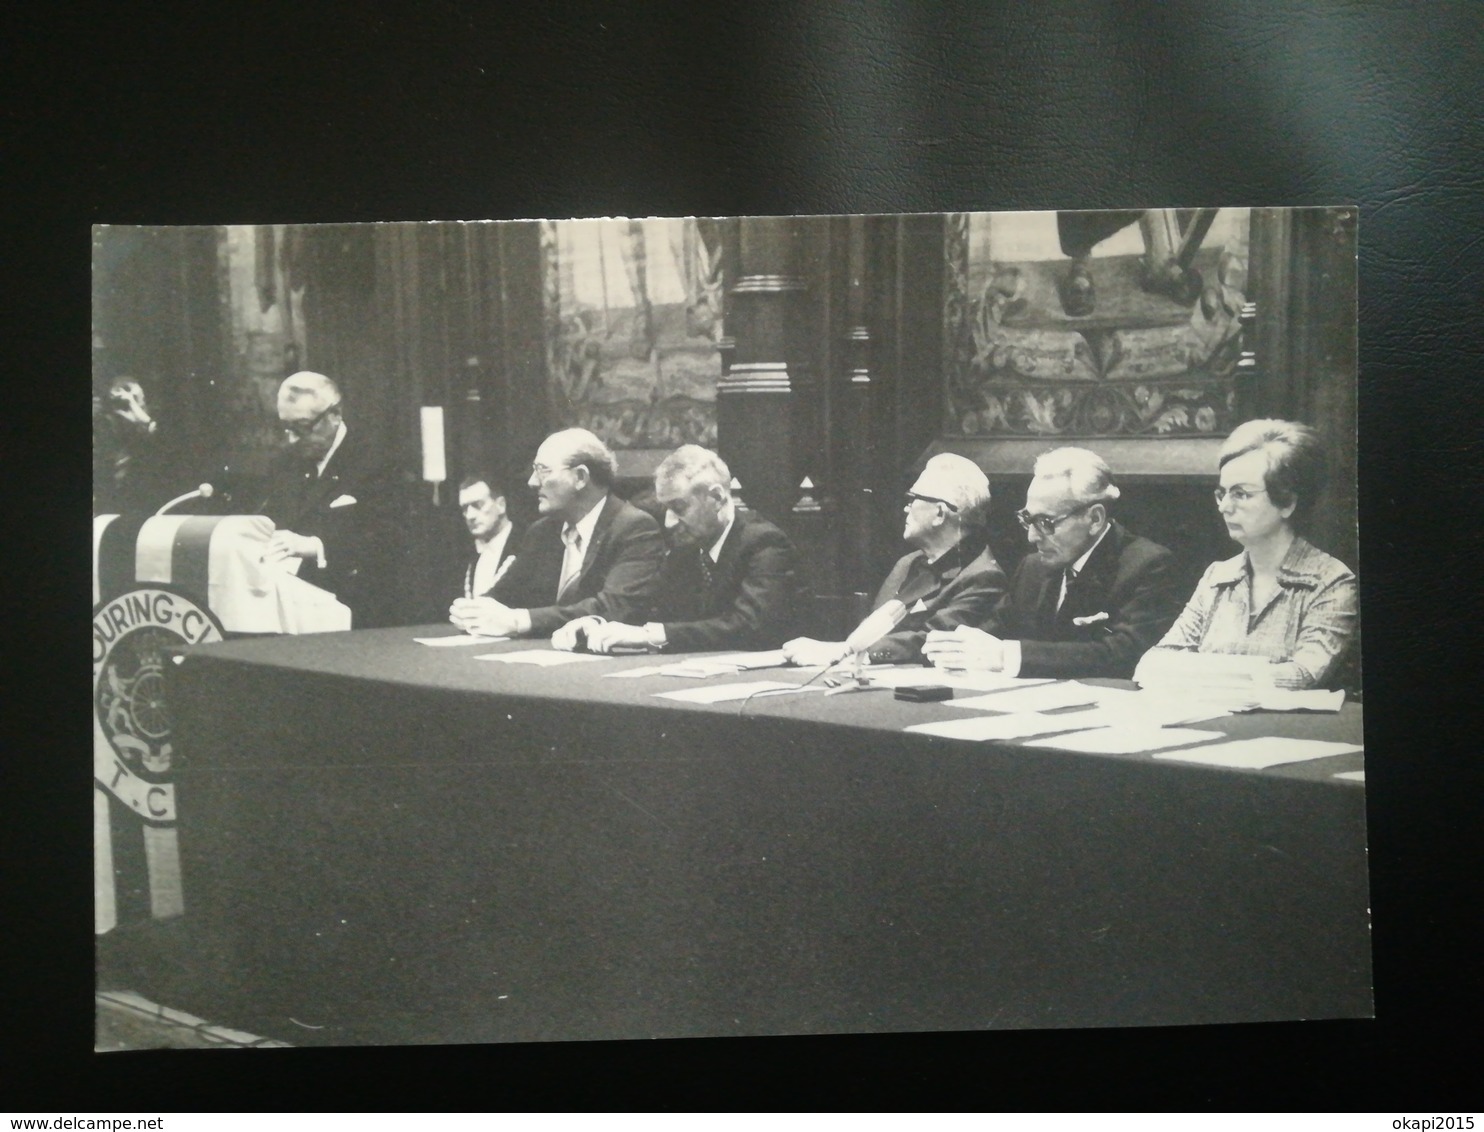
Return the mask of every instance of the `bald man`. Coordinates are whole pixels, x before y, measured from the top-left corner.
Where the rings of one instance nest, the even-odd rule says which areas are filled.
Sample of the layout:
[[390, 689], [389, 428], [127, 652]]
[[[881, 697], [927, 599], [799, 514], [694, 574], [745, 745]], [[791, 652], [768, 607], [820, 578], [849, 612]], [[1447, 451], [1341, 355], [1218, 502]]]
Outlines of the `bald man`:
[[392, 477], [346, 423], [339, 386], [323, 374], [303, 370], [285, 379], [278, 392], [277, 411], [288, 445], [270, 468], [268, 494], [252, 512], [268, 515], [277, 527], [267, 553], [268, 560], [285, 562], [301, 578], [331, 592], [352, 610], [353, 628], [393, 623], [387, 574], [391, 536]]
[[658, 589], [665, 544], [655, 519], [611, 493], [616, 475], [614, 455], [596, 435], [585, 429], [568, 429], [552, 434], [538, 447], [527, 484], [535, 492], [540, 518], [528, 528], [512, 563], [487, 596], [457, 599], [450, 608], [450, 621], [464, 631], [493, 636], [551, 636], [568, 623], [592, 615], [606, 620], [643, 623], [649, 618]]

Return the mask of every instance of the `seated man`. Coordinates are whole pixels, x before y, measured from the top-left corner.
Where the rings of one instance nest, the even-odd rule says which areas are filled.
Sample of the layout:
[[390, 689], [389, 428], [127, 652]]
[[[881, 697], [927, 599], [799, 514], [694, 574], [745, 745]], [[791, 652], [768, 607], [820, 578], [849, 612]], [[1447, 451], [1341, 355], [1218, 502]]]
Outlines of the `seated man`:
[[1087, 449], [1067, 447], [1040, 456], [1019, 519], [1034, 550], [1025, 556], [1006, 594], [978, 628], [966, 624], [953, 631], [929, 633], [923, 652], [930, 662], [943, 668], [996, 670], [1012, 677], [1130, 677], [1140, 656], [1167, 631], [1183, 603], [1169, 550], [1132, 534], [1109, 517], [1109, 505], [1121, 495], [1106, 461]]
[[738, 510], [730, 495], [731, 470], [715, 453], [695, 445], [684, 445], [666, 457], [654, 473], [656, 499], [665, 510], [665, 526], [672, 543], [662, 570], [654, 620], [639, 626], [592, 615], [569, 623], [553, 636], [554, 647], [572, 649], [583, 641], [591, 651], [640, 650], [679, 652], [730, 648], [775, 649], [783, 640], [792, 621], [797, 590], [794, 546], [781, 530], [754, 512]]
[[487, 596], [457, 599], [450, 609], [450, 620], [464, 631], [493, 636], [548, 635], [574, 619], [595, 614], [611, 619], [645, 620], [657, 589], [664, 547], [658, 524], [650, 516], [610, 493], [616, 473], [613, 454], [597, 436], [584, 429], [568, 429], [550, 435], [538, 449], [528, 485], [535, 490], [541, 517], [527, 531], [514, 561]]
[[495, 584], [513, 561], [518, 539], [508, 513], [505, 492], [495, 477], [482, 470], [466, 475], [460, 483], [458, 502], [466, 527], [473, 540], [473, 551], [463, 567], [462, 596], [468, 598], [489, 596]]
[[[873, 610], [894, 599], [906, 604], [907, 614], [894, 630], [868, 649], [869, 663], [909, 663], [922, 661], [922, 643], [930, 630], [944, 630], [983, 619], [1005, 590], [1006, 578], [989, 550], [983, 529], [991, 501], [989, 480], [972, 460], [946, 452], [930, 458], [907, 494], [903, 539], [915, 548], [896, 563], [875, 597]], [[783, 645], [786, 657], [794, 664], [808, 666], [832, 664], [846, 656], [846, 643], [797, 638]]]

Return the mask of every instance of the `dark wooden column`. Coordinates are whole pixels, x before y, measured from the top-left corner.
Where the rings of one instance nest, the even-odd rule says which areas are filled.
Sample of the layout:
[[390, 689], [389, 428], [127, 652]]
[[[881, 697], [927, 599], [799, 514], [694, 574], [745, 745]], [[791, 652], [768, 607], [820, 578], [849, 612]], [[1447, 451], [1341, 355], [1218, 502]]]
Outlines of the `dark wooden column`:
[[730, 291], [729, 327], [735, 340], [733, 359], [717, 390], [718, 448], [742, 486], [745, 503], [775, 518], [787, 517], [798, 497], [799, 462], [793, 454], [800, 435], [801, 408], [795, 389], [808, 381], [808, 354], [804, 337], [807, 309], [805, 301], [806, 283], [801, 270], [799, 222], [792, 218], [742, 218], [739, 233], [739, 276]]
[[872, 432], [874, 381], [872, 329], [868, 321], [866, 275], [868, 268], [865, 224], [860, 217], [849, 218], [847, 269], [848, 328], [844, 353], [846, 381], [841, 389], [841, 433], [845, 446], [840, 465], [842, 486], [850, 489], [840, 494], [842, 508], [841, 541], [842, 582], [853, 592], [870, 592], [873, 585], [870, 568], [879, 556], [875, 546], [875, 478], [872, 471], [875, 453]]
[[1250, 288], [1256, 303], [1256, 374], [1241, 403], [1244, 417], [1278, 417], [1306, 422], [1319, 430], [1328, 448], [1330, 485], [1314, 515], [1310, 534], [1315, 544], [1354, 567], [1358, 551], [1355, 523], [1356, 477], [1357, 349], [1355, 327], [1357, 292], [1355, 209], [1351, 208], [1253, 209]]

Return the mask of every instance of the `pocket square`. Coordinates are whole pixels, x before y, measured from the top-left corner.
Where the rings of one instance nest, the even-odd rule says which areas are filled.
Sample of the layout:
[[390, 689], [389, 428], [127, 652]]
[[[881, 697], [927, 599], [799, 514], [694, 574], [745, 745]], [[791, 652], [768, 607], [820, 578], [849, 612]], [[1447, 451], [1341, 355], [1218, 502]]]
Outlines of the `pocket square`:
[[918, 614], [927, 612], [927, 607], [925, 599], [920, 599], [907, 611], [911, 614]]
[[1072, 624], [1079, 627], [1091, 625], [1103, 621], [1109, 620], [1109, 615], [1105, 610], [1085, 617], [1076, 617], [1072, 618]]
[[333, 500], [329, 505], [331, 509], [354, 505], [357, 501], [354, 496], [347, 494], [342, 494]]

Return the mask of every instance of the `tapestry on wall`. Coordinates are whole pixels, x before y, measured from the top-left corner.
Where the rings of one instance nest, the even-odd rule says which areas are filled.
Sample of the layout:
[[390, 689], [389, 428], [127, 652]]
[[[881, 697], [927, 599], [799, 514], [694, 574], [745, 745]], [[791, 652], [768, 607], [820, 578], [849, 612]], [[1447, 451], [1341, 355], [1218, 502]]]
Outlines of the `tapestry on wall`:
[[719, 236], [713, 220], [685, 219], [559, 221], [541, 223], [546, 351], [554, 418], [566, 426], [588, 428], [616, 449], [671, 448], [686, 443], [716, 446], [716, 387], [721, 374], [720, 340], [723, 332], [723, 287]]
[[1235, 381], [1243, 351], [1242, 316], [1247, 291], [1249, 209], [1152, 209], [1102, 212], [950, 213], [945, 227], [945, 431], [947, 435], [1090, 438], [1120, 436], [1179, 437], [1223, 435], [1234, 425]]

